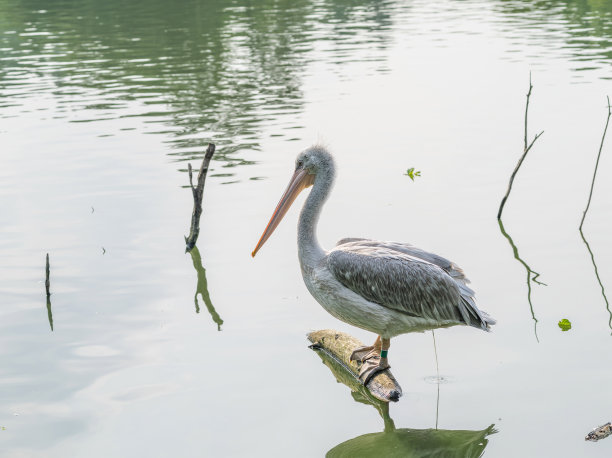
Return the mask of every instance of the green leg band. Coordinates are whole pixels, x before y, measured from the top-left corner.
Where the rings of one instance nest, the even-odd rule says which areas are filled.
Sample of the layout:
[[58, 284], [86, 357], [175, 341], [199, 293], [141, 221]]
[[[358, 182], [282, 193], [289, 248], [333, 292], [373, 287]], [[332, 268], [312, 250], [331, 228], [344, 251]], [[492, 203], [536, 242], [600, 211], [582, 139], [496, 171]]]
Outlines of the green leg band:
[[387, 358], [388, 350], [381, 350], [380, 354], [381, 358]]

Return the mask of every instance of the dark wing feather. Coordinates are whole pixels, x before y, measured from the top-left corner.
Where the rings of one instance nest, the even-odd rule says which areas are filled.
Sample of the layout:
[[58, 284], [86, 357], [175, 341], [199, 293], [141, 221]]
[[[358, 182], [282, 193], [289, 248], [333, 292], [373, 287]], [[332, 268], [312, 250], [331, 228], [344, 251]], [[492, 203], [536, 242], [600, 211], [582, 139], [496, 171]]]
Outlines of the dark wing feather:
[[[402, 253], [424, 260], [441, 268], [454, 279], [465, 285], [471, 283], [460, 267], [451, 261], [439, 255], [425, 251], [408, 243], [402, 242], [384, 241], [384, 242], [362, 238], [344, 238], [337, 243], [337, 247], [344, 244], [346, 248], [354, 246], [365, 247], [382, 247]], [[465, 291], [469, 293], [473, 296], [475, 292], [466, 286]]]
[[[388, 247], [389, 242], [378, 242], [354, 239], [348, 240], [330, 252], [327, 258], [328, 268], [342, 284], [371, 302], [417, 317], [442, 321], [456, 321], [487, 330], [489, 325], [495, 323], [476, 307], [473, 298], [473, 292], [462, 281], [464, 277], [458, 281], [441, 266], [401, 250], [396, 246]], [[453, 264], [445, 260], [445, 266]]]

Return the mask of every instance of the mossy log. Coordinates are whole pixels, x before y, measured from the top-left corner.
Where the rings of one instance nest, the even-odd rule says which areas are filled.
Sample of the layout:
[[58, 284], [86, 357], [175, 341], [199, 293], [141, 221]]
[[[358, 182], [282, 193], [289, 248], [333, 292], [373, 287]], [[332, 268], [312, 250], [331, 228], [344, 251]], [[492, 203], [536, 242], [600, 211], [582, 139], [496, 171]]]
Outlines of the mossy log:
[[[361, 383], [358, 377], [362, 362], [350, 361], [350, 357], [354, 349], [364, 345], [360, 340], [348, 334], [333, 330], [320, 330], [311, 332], [307, 336], [308, 340], [312, 343], [311, 348], [325, 352], [341, 364], [351, 373], [358, 383]], [[376, 398], [382, 401], [388, 402], [390, 401], [397, 402], [402, 394], [402, 390], [396, 379], [395, 379], [388, 368], [372, 377], [366, 386], [370, 393]]]

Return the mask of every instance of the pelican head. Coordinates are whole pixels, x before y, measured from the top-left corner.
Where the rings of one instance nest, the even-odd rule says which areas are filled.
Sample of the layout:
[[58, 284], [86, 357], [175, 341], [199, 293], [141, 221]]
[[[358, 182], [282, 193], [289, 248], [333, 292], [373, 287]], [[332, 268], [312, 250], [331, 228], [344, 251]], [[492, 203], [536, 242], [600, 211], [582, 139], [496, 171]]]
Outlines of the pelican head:
[[332, 156], [325, 147], [318, 145], [314, 145], [298, 154], [295, 162], [296, 170], [300, 168], [307, 170], [309, 174], [314, 175], [331, 171], [335, 169], [334, 161]]
[[299, 153], [295, 162], [295, 171], [270, 220], [256, 246], [252, 253], [253, 258], [259, 250], [272, 234], [283, 218], [301, 191], [313, 185], [318, 181], [322, 180], [328, 183], [333, 183], [335, 167], [333, 158], [324, 146], [315, 145]]

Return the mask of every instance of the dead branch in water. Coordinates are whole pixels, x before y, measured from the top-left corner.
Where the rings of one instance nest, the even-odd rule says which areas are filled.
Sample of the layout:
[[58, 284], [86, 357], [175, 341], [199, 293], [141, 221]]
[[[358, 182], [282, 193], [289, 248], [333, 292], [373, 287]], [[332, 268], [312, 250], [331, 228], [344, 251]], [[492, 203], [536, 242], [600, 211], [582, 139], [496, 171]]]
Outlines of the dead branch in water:
[[578, 230], [582, 231], [582, 227], [588, 210], [590, 206], [591, 201], [595, 182], [597, 172], [601, 154], [608, 126], [611, 114], [611, 110], [609, 96], [607, 97], [608, 107], [608, 113], [605, 126], [601, 140], [594, 171], [591, 186], [587, 204], [585, 209], [583, 213], [582, 219]]
[[50, 297], [51, 296], [50, 289], [50, 270], [49, 255], [47, 252], [46, 256], [45, 279], [46, 297], [47, 301], [46, 306], [47, 306], [48, 318], [51, 330], [53, 331], [53, 321], [51, 304]]
[[195, 245], [200, 231], [199, 223], [202, 212], [202, 201], [205, 181], [210, 161], [215, 151], [215, 144], [209, 143], [197, 177], [197, 186], [194, 188], [192, 180], [192, 169], [191, 164], [188, 164], [190, 184], [194, 201], [194, 205], [192, 215], [190, 233], [188, 237], [185, 237], [186, 247], [186, 252], [191, 251]]
[[526, 97], [525, 119], [524, 121], [525, 125], [524, 130], [524, 151], [515, 168], [510, 178], [508, 188], [505, 195], [502, 200], [498, 212], [497, 219], [500, 221], [503, 209], [511, 191], [514, 179], [527, 154], [530, 150], [538, 138], [542, 135], [544, 131], [542, 131], [534, 137], [532, 141], [528, 145], [528, 111], [530, 98], [532, 89], [531, 75], [530, 73], [529, 86], [529, 90]]

